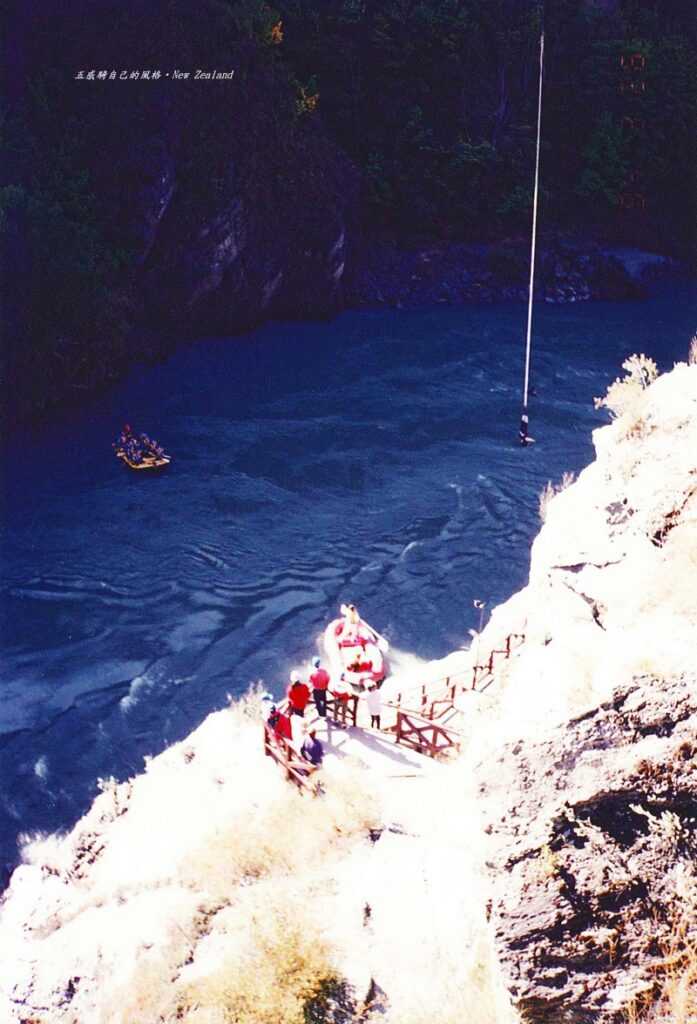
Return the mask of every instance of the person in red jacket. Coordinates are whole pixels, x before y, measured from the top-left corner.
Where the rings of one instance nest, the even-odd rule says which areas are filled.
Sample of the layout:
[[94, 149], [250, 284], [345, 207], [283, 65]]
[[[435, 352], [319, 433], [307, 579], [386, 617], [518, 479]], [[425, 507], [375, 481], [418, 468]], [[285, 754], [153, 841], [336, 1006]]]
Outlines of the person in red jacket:
[[318, 715], [322, 718], [326, 718], [326, 708], [327, 690], [330, 680], [329, 674], [321, 665], [319, 657], [315, 657], [312, 661], [312, 665], [314, 670], [309, 679], [313, 689], [313, 698], [317, 709]]
[[268, 723], [273, 729], [276, 736], [288, 740], [292, 739], [291, 723], [288, 717], [277, 709], [276, 705], [272, 705], [268, 721]]
[[290, 686], [288, 687], [287, 694], [291, 716], [294, 714], [304, 718], [305, 709], [310, 699], [310, 691], [306, 684], [301, 682], [299, 674], [294, 671], [290, 677]]

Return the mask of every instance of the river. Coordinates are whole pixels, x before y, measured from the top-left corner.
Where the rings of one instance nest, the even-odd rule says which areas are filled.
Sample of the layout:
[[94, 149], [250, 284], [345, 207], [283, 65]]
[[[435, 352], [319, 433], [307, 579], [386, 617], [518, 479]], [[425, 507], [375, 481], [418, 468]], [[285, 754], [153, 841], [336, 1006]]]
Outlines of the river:
[[[538, 442], [524, 450], [517, 446], [525, 309], [520, 303], [411, 312], [349, 312], [329, 323], [274, 323], [245, 338], [200, 341], [154, 367], [137, 366], [125, 382], [47, 427], [14, 435], [4, 452], [1, 624], [3, 640], [0, 725], [0, 864], [16, 861], [18, 836], [69, 828], [91, 803], [100, 776], [125, 777], [142, 769], [144, 755], [156, 754], [257, 679], [280, 695], [290, 671], [315, 653], [318, 635], [343, 600], [352, 600], [396, 648], [420, 658], [439, 657], [466, 642], [468, 628], [479, 624], [472, 600], [499, 603], [527, 581], [529, 544], [539, 528], [538, 496], [546, 481], [580, 469], [593, 458], [590, 431], [608, 418], [592, 404], [619, 372], [622, 359], [636, 350], [652, 355], [664, 370], [686, 355], [697, 309], [693, 285], [672, 283], [642, 302], [542, 305], [535, 324], [531, 432]], [[147, 477], [127, 471], [113, 456], [110, 444], [125, 421], [159, 439], [175, 458], [163, 475]]]

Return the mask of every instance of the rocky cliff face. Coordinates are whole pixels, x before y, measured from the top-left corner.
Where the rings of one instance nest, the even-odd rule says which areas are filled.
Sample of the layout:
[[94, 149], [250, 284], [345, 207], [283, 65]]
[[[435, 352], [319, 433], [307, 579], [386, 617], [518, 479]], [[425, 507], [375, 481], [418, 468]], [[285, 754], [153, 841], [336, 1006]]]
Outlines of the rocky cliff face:
[[[184, 1020], [190, 1023], [381, 1020], [394, 1024], [453, 1023], [475, 1018], [478, 1024], [620, 1024], [637, 1012], [655, 1024], [689, 1024], [693, 1018], [697, 872], [697, 593], [693, 582], [697, 553], [697, 366], [681, 365], [647, 387], [636, 377], [613, 394], [618, 419], [595, 433], [597, 460], [547, 506], [545, 523], [533, 547], [529, 585], [495, 611], [478, 644], [480, 656], [513, 631], [526, 636], [482, 692], [468, 690], [459, 698], [462, 757], [441, 765], [395, 748], [386, 737], [328, 735], [327, 794], [321, 801], [299, 798], [260, 750], [258, 721], [244, 708], [212, 714], [194, 734], [153, 760], [133, 781], [105, 784], [92, 809], [70, 834], [31, 845], [0, 906], [0, 1007], [3, 1019], [28, 1024], [124, 1024]], [[474, 652], [460, 651], [419, 670], [419, 680], [471, 668]], [[683, 994], [671, 1004], [670, 983]]]
[[610, 700], [554, 732], [547, 740], [507, 746], [498, 760], [508, 788], [508, 810], [490, 826], [502, 843], [497, 866], [493, 915], [500, 960], [514, 1002], [524, 1020], [577, 1023], [626, 1020], [631, 1007], [655, 996], [674, 950], [672, 941], [693, 908], [690, 895], [697, 852], [697, 677], [692, 673], [681, 677], [639, 677], [615, 691]]
[[[440, 303], [450, 305], [511, 300], [526, 301], [528, 296], [530, 247], [529, 240], [520, 238], [486, 245], [480, 244], [450, 243], [407, 249], [384, 243], [367, 247], [348, 275], [346, 295], [348, 303], [361, 307], [386, 305], [407, 308]], [[677, 264], [659, 255], [630, 250], [608, 250], [592, 244], [542, 237], [538, 241], [534, 298], [551, 304], [580, 302], [598, 299], [620, 300], [644, 297], [650, 277], [677, 272]]]
[[235, 72], [231, 81], [170, 83], [168, 92], [143, 96], [139, 121], [127, 107], [130, 139], [125, 147], [110, 144], [95, 164], [94, 175], [109, 210], [118, 211], [118, 238], [131, 255], [131, 278], [140, 320], [179, 336], [210, 331], [237, 333], [272, 316], [309, 317], [328, 314], [340, 308], [349, 232], [353, 226], [357, 201], [357, 172], [326, 136], [318, 119], [294, 113], [294, 93], [257, 46], [240, 43], [227, 58]]
[[[327, 133], [319, 114], [299, 103], [300, 87], [266, 32], [245, 30], [244, 5], [205, 3], [198, 12], [185, 3], [102, 2], [98, 11], [81, 0], [70, 0], [57, 12], [30, 4], [17, 45], [48, 98], [43, 107], [25, 81], [3, 183], [12, 182], [1, 198], [8, 229], [3, 236], [7, 267], [5, 290], [13, 297], [7, 325], [6, 354], [10, 414], [14, 419], [117, 378], [136, 360], [167, 353], [180, 341], [211, 333], [237, 334], [273, 317], [309, 318], [329, 315], [341, 308], [343, 279], [358, 208], [359, 173]], [[208, 81], [204, 75], [217, 66], [233, 77]], [[258, 3], [258, 14], [271, 17], [271, 8]]]
[[682, 365], [644, 390], [636, 380], [618, 391], [618, 419], [595, 434], [597, 459], [574, 484], [550, 502], [546, 522], [533, 547], [529, 587], [495, 612], [489, 631], [516, 628], [526, 633], [526, 643], [506, 670], [497, 702], [499, 735], [510, 737], [480, 793], [493, 810], [488, 824], [496, 867], [492, 904], [498, 954], [514, 1004], [526, 1021], [577, 1023], [626, 1020], [629, 1012], [654, 998], [671, 963], [681, 962], [673, 941], [683, 928], [694, 934], [697, 837], [697, 675], [697, 591], [694, 584], [697, 542], [697, 366]]
[[142, 266], [135, 279], [146, 322], [188, 335], [208, 332], [237, 333], [269, 318], [282, 316], [311, 318], [336, 312], [342, 306], [342, 287], [350, 233], [355, 215], [356, 176], [347, 160], [311, 125], [299, 125], [295, 144], [281, 146], [274, 131], [254, 135], [254, 149], [235, 132], [220, 125], [218, 144], [226, 150], [220, 162], [210, 167], [200, 166], [194, 181], [162, 149], [152, 154], [159, 164], [152, 187], [142, 187], [143, 206], [133, 223], [145, 229], [138, 258]]

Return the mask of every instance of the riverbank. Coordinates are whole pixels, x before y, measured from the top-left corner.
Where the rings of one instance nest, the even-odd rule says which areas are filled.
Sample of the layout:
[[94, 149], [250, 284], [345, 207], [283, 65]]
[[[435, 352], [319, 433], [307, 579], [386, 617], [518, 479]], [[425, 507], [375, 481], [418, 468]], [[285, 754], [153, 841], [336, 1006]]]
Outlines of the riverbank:
[[[594, 432], [596, 459], [571, 485], [544, 504], [545, 522], [532, 547], [529, 584], [494, 611], [476, 646], [480, 656], [513, 630], [526, 638], [484, 691], [462, 695], [462, 758], [443, 765], [405, 755], [381, 736], [384, 752], [360, 752], [360, 729], [328, 768], [326, 802], [297, 797], [261, 750], [259, 708], [253, 700], [212, 715], [194, 733], [147, 764], [146, 771], [120, 784], [106, 779], [92, 809], [65, 838], [50, 838], [29, 847], [2, 903], [0, 914], [0, 1004], [9, 1020], [43, 1022], [160, 1020], [269, 1022], [311, 1019], [319, 1021], [458, 1022], [476, 1013], [478, 1024], [566, 1019], [618, 1024], [637, 1006], [648, 1021], [688, 1024], [672, 997], [665, 962], [686, 967], [694, 930], [695, 854], [694, 760], [697, 605], [689, 567], [697, 556], [697, 500], [693, 459], [697, 436], [697, 365], [681, 365], [651, 383], [631, 365], [625, 381], [607, 394], [616, 421]], [[417, 669], [418, 678], [467, 669], [473, 654], [460, 649], [445, 659]]]
[[[527, 301], [529, 284], [529, 240], [520, 237], [498, 243], [480, 244], [450, 243], [403, 249], [389, 243], [376, 243], [367, 247], [361, 263], [349, 273], [346, 288], [346, 305], [362, 308], [381, 306], [414, 308], [438, 303], [453, 306], [476, 302]], [[635, 249], [602, 246], [569, 239], [541, 241], [537, 252], [534, 300], [557, 303], [597, 300], [626, 300], [646, 297], [651, 281], [685, 272], [676, 261], [668, 257]]]
[[[245, 248], [232, 243], [239, 226], [232, 223], [201, 231], [200, 251], [179, 254], [189, 272], [194, 265], [204, 282], [197, 285], [164, 267], [158, 280], [152, 266], [139, 286], [149, 292], [148, 308], [139, 300], [114, 297], [129, 311], [123, 336], [92, 340], [88, 349], [68, 337], [58, 337], [46, 363], [24, 359], [24, 368], [8, 369], [13, 385], [1, 414], [8, 429], [19, 424], [48, 422], [62, 409], [79, 407], [104, 394], [140, 363], [154, 365], [202, 335], [228, 335], [231, 344], [276, 319], [325, 321], [349, 310], [380, 309], [471, 308], [501, 302], [527, 302], [530, 241], [520, 237], [496, 243], [440, 243], [405, 247], [389, 241], [350, 241], [344, 225], [335, 225], [313, 255], [318, 265], [297, 268], [291, 281], [275, 260], [251, 269]], [[654, 283], [689, 279], [688, 268], [669, 256], [637, 249], [565, 238], [542, 240], [538, 248], [534, 296], [536, 303], [561, 304], [591, 301], [629, 301], [649, 297]], [[230, 277], [231, 264], [245, 265], [244, 272]], [[257, 282], [249, 295], [252, 279]]]

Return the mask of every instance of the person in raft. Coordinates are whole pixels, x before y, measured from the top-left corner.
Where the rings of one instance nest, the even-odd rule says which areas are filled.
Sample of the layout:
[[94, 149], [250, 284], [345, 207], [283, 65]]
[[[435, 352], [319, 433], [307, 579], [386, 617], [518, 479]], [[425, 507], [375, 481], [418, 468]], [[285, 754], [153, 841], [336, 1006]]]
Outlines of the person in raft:
[[133, 434], [131, 426], [129, 424], [125, 424], [120, 435], [115, 445], [123, 449], [129, 441], [133, 440]]
[[287, 691], [287, 696], [291, 715], [297, 715], [304, 718], [305, 709], [310, 699], [310, 692], [308, 686], [301, 681], [298, 671], [292, 671], [290, 677], [290, 684]]
[[152, 457], [156, 459], [162, 457], [164, 454], [164, 450], [156, 440], [150, 438], [147, 434], [144, 433], [140, 435], [140, 441], [144, 455]]
[[341, 633], [341, 644], [357, 643], [359, 640], [359, 630], [360, 618], [355, 604], [349, 604], [341, 607], [344, 614], [344, 621]]
[[371, 718], [371, 728], [375, 728], [380, 729], [381, 712], [382, 704], [382, 699], [379, 688], [376, 684], [367, 690], [366, 697], [368, 708]]
[[312, 666], [314, 670], [310, 676], [309, 681], [312, 686], [312, 694], [318, 714], [321, 718], [326, 718], [326, 709], [327, 691], [330, 680], [329, 674], [325, 669], [321, 667], [321, 662], [319, 657], [312, 658]]
[[315, 730], [311, 730], [308, 736], [302, 746], [301, 751], [302, 757], [316, 767], [320, 767], [323, 761], [324, 751], [321, 741], [316, 736]]

